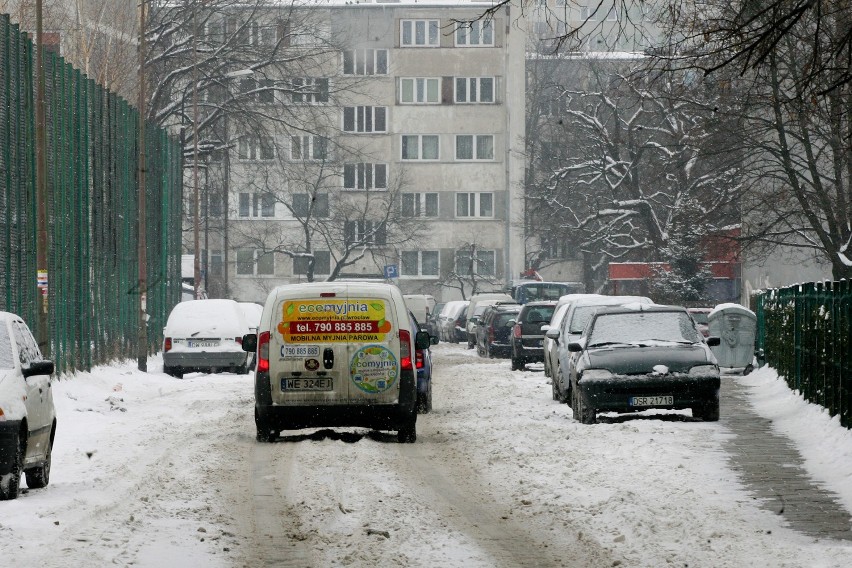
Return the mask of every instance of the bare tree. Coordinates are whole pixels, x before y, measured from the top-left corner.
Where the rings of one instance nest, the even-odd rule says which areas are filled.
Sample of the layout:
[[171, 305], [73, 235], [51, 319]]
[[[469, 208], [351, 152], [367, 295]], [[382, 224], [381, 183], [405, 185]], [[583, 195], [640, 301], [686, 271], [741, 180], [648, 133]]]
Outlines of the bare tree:
[[497, 277], [495, 260], [492, 255], [493, 251], [487, 250], [474, 239], [470, 239], [456, 248], [453, 257], [454, 263], [452, 269], [441, 278], [440, 285], [445, 288], [454, 289], [460, 292], [462, 299], [466, 299], [481, 292], [491, 291], [500, 284], [501, 280]]

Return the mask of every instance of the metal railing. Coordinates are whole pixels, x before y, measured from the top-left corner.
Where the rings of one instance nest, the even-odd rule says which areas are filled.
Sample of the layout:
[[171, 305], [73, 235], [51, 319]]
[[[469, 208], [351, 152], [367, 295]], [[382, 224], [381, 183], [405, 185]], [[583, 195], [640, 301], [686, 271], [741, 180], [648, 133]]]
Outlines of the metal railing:
[[[92, 365], [135, 356], [139, 316], [137, 202], [137, 112], [127, 101], [101, 87], [53, 53], [45, 53], [48, 213], [48, 315], [51, 353], [59, 372], [90, 369]], [[43, 305], [36, 274], [35, 133], [33, 44], [6, 15], [0, 15], [0, 280], [0, 310], [18, 313], [33, 327]], [[159, 349], [162, 328], [172, 307], [180, 300], [180, 246], [181, 242], [182, 160], [179, 142], [151, 124], [146, 127], [147, 275], [148, 337], [149, 353]]]
[[826, 408], [832, 416], [838, 416], [842, 425], [848, 428], [852, 427], [852, 281], [811, 283], [763, 291], [755, 295], [758, 331], [756, 348], [768, 364], [777, 370], [791, 388], [801, 392], [805, 399]]

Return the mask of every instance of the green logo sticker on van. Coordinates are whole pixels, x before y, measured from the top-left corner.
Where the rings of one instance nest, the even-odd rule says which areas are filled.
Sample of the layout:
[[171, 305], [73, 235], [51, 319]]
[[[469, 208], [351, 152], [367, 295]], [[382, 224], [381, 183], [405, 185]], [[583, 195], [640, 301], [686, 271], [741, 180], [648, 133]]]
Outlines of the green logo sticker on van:
[[399, 375], [399, 365], [392, 351], [381, 345], [366, 345], [354, 353], [350, 365], [350, 376], [356, 387], [362, 391], [371, 394], [378, 394], [386, 391], [394, 385]]

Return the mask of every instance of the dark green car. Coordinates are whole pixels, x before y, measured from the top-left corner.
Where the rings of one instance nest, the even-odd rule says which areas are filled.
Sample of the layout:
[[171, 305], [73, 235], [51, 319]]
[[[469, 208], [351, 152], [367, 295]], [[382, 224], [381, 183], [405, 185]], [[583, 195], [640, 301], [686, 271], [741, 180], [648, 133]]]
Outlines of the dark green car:
[[655, 408], [678, 409], [691, 408], [694, 417], [709, 421], [719, 420], [720, 371], [709, 346], [719, 342], [718, 338], [703, 339], [684, 307], [635, 304], [625, 306], [601, 308], [592, 317], [579, 340], [567, 346], [576, 359], [571, 372], [572, 406], [575, 418], [585, 424], [595, 424], [598, 412], [636, 412]]

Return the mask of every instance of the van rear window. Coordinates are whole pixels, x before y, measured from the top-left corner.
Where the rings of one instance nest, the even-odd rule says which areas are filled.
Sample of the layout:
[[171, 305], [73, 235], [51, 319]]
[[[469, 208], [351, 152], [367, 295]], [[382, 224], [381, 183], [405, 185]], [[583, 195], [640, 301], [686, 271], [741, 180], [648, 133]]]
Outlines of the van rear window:
[[355, 298], [341, 299], [317, 298], [311, 299], [285, 300], [281, 305], [281, 319], [277, 329], [285, 342], [295, 343], [318, 342], [383, 342], [394, 327], [389, 319], [392, 312], [383, 298]]

